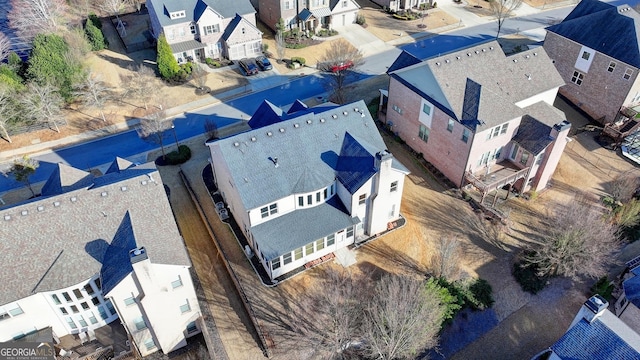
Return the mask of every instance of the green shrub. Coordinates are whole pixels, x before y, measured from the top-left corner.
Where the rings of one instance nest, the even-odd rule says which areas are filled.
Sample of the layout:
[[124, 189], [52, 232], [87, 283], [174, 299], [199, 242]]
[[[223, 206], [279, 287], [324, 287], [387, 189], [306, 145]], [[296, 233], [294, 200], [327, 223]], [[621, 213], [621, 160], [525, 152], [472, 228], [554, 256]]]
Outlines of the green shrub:
[[285, 43], [285, 47], [291, 49], [299, 49], [304, 48], [308, 46], [308, 44], [304, 43], [287, 43], [289, 42]]
[[538, 276], [537, 271], [537, 266], [524, 264], [523, 262], [519, 262], [514, 264], [513, 268], [512, 273], [516, 280], [520, 285], [523, 291], [526, 291], [535, 294], [542, 290], [546, 285], [547, 281], [547, 277], [542, 277]]
[[306, 59], [301, 57], [292, 57], [291, 60], [291, 62], [296, 62], [302, 65], [305, 65], [306, 63]]
[[191, 152], [190, 148], [186, 145], [180, 145], [177, 151], [172, 151], [166, 155], [166, 163], [169, 165], [176, 165], [183, 164], [191, 158]]
[[433, 8], [437, 8], [437, 2], [434, 2], [432, 6]]
[[189, 62], [182, 64], [180, 66], [181, 71], [183, 71], [188, 75], [190, 75], [193, 69], [193, 63]]
[[93, 24], [96, 27], [101, 30], [102, 28], [102, 24], [100, 20], [95, 13], [89, 13], [88, 18]]
[[91, 51], [98, 51], [107, 48], [107, 43], [105, 39], [101, 29], [95, 26], [94, 22], [89, 19], [86, 21], [85, 28], [85, 32], [88, 40], [91, 46]]
[[494, 300], [492, 296], [492, 288], [490, 284], [484, 279], [477, 279], [470, 285], [469, 289], [475, 300], [478, 305], [477, 308], [480, 309], [490, 308], [494, 304]]
[[269, 45], [265, 43], [263, 43], [262, 46], [262, 50], [263, 52], [267, 52], [269, 47]]
[[460, 298], [450, 292], [449, 288], [447, 287], [449, 284], [446, 280], [442, 279], [430, 278], [425, 285], [427, 289], [434, 290], [439, 296], [440, 303], [445, 306], [445, 310], [443, 318], [444, 321], [443, 324], [444, 325], [452, 321], [453, 317], [462, 309], [462, 305], [460, 302]]
[[361, 25], [365, 25], [366, 23], [366, 19], [363, 14], [358, 14], [356, 17], [356, 24]]
[[171, 48], [166, 40], [165, 35], [161, 34], [157, 41], [157, 64], [160, 74], [163, 79], [168, 80], [174, 79], [180, 70], [180, 67], [172, 52]]
[[612, 297], [612, 292], [614, 288], [613, 284], [609, 281], [607, 276], [603, 276], [590, 288], [591, 296], [598, 294], [600, 295], [608, 301], [611, 301]]

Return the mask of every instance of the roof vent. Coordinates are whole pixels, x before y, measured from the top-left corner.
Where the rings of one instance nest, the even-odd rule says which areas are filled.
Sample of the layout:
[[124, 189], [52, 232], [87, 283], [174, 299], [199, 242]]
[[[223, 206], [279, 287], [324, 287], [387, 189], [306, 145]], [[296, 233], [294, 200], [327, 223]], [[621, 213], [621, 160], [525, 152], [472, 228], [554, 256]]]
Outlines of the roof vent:
[[434, 63], [438, 66], [439, 66], [442, 64], [439, 62]]
[[294, 128], [298, 128], [300, 126], [299, 123], [294, 123], [293, 127], [294, 125]]
[[37, 211], [41, 212], [44, 211], [44, 206], [40, 205], [37, 207]]
[[265, 134], [267, 134], [267, 136], [271, 137], [273, 134], [271, 131], [269, 131]]
[[22, 216], [24, 216], [28, 215], [28, 210], [22, 210], [21, 213]]
[[272, 161], [275, 167], [278, 168], [279, 166], [278, 162], [278, 158], [276, 157], [269, 157], [268, 159]]
[[283, 128], [279, 128], [279, 132], [282, 133], [286, 132], [285, 131], [285, 129]]
[[526, 54], [528, 55], [525, 55], [525, 58], [528, 59], [530, 58], [530, 55]]
[[331, 115], [333, 119], [337, 119], [339, 117], [335, 114], [333, 114]]
[[312, 120], [308, 119], [307, 121], [306, 119], [306, 123], [310, 125], [311, 123], [312, 125]]
[[144, 247], [140, 247], [135, 249], [134, 249], [129, 252], [131, 263], [134, 264], [141, 261], [149, 259], [148, 258], [146, 251]]
[[106, 192], [101, 192], [101, 196], [104, 197], [108, 196], [108, 192], [104, 191]]
[[244, 183], [248, 183], [249, 181], [250, 180], [246, 177], [245, 177], [242, 179], [246, 182]]
[[77, 197], [76, 196], [72, 196], [70, 199], [71, 202], [76, 202], [77, 201]]
[[235, 142], [233, 143], [234, 147], [237, 147], [241, 144], [239, 142]]
[[321, 123], [324, 123], [325, 121], [324, 117], [323, 119], [322, 117], [320, 120]]
[[253, 142], [256, 142], [257, 138], [254, 136], [253, 136], [249, 139]]
[[147, 185], [147, 181], [146, 180], [142, 180], [141, 183], [143, 185]]
[[53, 202], [54, 207], [59, 207], [60, 206], [60, 202], [58, 201], [54, 201], [56, 202]]
[[449, 59], [445, 59], [445, 63], [450, 63], [450, 60]]
[[364, 112], [363, 114], [362, 112], [360, 116], [362, 117], [360, 118], [362, 118], [366, 117], [365, 116]]
[[484, 48], [481, 49], [482, 52], [486, 52], [486, 49]]
[[462, 58], [460, 56], [456, 56], [456, 59], [459, 60]]
[[491, 46], [490, 45], [489, 50], [493, 50], [494, 48], [495, 47]]
[[479, 54], [479, 50], [475, 50], [475, 52], [474, 50], [475, 54]]
[[11, 219], [11, 215], [5, 215], [4, 218], [5, 221], [9, 221]]
[[539, 54], [537, 52], [533, 52], [533, 56], [537, 56]]
[[513, 62], [516, 63], [517, 63], [517, 59], [513, 59]]
[[471, 53], [467, 53], [467, 56], [470, 57], [471, 55]]
[[343, 111], [343, 115], [346, 116], [348, 115], [348, 111]]
[[122, 190], [123, 192], [128, 190], [127, 186], [122, 186], [121, 188], [121, 192]]
[[525, 74], [525, 75], [527, 78], [527, 80], [531, 80], [532, 79], [531, 74]]
[[355, 112], [359, 112], [359, 108], [355, 107], [354, 110]]

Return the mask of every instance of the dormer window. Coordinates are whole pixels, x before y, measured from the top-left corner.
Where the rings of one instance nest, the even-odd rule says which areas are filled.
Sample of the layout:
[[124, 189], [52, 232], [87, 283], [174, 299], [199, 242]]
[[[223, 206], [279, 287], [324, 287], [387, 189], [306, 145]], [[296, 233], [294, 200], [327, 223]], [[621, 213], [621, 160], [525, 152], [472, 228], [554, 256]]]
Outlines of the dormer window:
[[186, 13], [183, 9], [182, 11], [178, 11], [170, 13], [170, 18], [173, 19], [184, 18], [186, 15]]

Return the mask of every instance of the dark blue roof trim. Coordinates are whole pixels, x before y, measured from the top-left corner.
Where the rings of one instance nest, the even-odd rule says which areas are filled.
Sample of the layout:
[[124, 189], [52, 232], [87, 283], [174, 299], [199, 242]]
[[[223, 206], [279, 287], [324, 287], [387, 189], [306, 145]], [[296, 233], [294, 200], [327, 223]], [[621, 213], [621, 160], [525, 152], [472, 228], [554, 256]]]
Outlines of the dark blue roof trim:
[[628, 344], [620, 338], [617, 334], [604, 324], [597, 319], [590, 323], [586, 320], [582, 319], [567, 331], [551, 348], [558, 357], [562, 359], [581, 360], [609, 360], [613, 359], [620, 360], [636, 360], [640, 359], [640, 355]]
[[111, 243], [104, 254], [100, 275], [102, 282], [102, 294], [106, 295], [117, 286], [119, 282], [123, 280], [127, 275], [133, 271], [130, 259], [129, 252], [137, 247], [136, 241], [131, 220], [130, 213], [127, 211]]
[[337, 164], [337, 178], [352, 195], [376, 173], [374, 156], [370, 153], [354, 138], [347, 132], [345, 135]]
[[402, 52], [388, 69], [386, 73], [389, 74], [397, 70], [410, 66], [417, 64], [421, 62], [421, 60], [406, 51], [402, 51]]

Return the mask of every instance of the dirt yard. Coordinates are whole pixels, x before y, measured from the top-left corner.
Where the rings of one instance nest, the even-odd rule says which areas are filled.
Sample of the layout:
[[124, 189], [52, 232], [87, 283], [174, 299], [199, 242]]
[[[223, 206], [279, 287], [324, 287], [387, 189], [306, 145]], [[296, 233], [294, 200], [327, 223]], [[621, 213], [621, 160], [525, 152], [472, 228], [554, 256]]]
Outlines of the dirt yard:
[[[419, 33], [425, 33], [426, 36], [435, 29], [458, 24], [460, 20], [437, 8], [425, 11], [426, 16], [422, 19], [409, 21], [395, 19], [389, 14], [379, 9], [367, 8], [362, 8], [359, 13], [365, 16], [368, 31], [383, 41], [387, 42], [408, 35], [413, 35]], [[417, 27], [422, 24], [427, 26], [424, 28]]]

